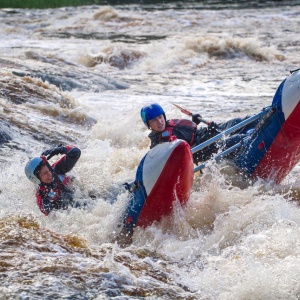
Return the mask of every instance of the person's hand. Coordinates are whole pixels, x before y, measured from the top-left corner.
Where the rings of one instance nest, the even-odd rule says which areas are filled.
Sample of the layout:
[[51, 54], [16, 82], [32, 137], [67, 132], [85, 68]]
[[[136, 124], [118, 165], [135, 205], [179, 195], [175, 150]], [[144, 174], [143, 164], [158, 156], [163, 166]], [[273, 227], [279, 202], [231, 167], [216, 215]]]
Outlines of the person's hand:
[[47, 150], [42, 153], [43, 156], [47, 156], [47, 160], [51, 159], [54, 156], [60, 154], [66, 154], [67, 151], [65, 147], [64, 146], [61, 146]]
[[200, 114], [192, 114], [192, 121], [198, 125], [201, 121], [201, 117], [202, 118]]

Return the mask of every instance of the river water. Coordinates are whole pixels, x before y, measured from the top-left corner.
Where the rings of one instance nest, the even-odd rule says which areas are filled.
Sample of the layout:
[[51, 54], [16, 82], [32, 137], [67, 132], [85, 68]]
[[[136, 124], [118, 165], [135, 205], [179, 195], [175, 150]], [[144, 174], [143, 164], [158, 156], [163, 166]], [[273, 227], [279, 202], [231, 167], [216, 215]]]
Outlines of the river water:
[[[278, 85], [289, 75], [289, 71], [299, 68], [299, 51], [300, 5], [293, 1], [285, 2], [268, 1], [261, 9], [255, 1], [243, 2], [243, 6], [229, 5], [216, 6], [212, 0], [207, 8], [199, 3], [153, 4], [149, 5], [133, 4], [110, 6], [91, 6], [38, 10], [0, 9], [0, 127], [0, 204], [0, 299], [300, 299], [299, 267], [300, 257], [300, 210], [298, 204], [300, 185], [298, 164], [281, 185], [259, 180], [249, 185], [243, 185], [236, 174], [211, 162], [202, 175], [196, 174], [192, 194], [186, 207], [175, 206], [173, 215], [146, 229], [136, 229], [131, 246], [122, 249], [113, 241], [118, 231], [117, 221], [124, 211], [128, 198], [122, 183], [133, 180], [138, 163], [149, 149], [148, 131], [140, 119], [139, 113], [142, 106], [154, 102], [161, 103], [168, 117], [186, 117], [173, 106], [173, 102], [202, 115], [204, 119], [218, 121], [254, 114], [270, 104]], [[40, 212], [35, 202], [35, 186], [25, 177], [24, 167], [29, 159], [60, 143], [77, 145], [82, 151], [82, 156], [71, 173], [75, 176], [75, 199], [87, 204], [86, 208], [55, 212], [46, 217]]]

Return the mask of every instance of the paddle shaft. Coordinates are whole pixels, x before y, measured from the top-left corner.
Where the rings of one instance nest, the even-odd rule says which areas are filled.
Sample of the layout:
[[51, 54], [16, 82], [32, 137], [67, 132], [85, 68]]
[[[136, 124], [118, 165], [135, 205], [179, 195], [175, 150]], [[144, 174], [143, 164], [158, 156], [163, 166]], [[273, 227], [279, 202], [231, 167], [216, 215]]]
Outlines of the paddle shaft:
[[[194, 115], [191, 112], [183, 108], [177, 104], [173, 103], [172, 104], [176, 107], [183, 113], [187, 115], [192, 117]], [[208, 125], [211, 123], [207, 121], [200, 117], [197, 117], [199, 121], [204, 123]]]

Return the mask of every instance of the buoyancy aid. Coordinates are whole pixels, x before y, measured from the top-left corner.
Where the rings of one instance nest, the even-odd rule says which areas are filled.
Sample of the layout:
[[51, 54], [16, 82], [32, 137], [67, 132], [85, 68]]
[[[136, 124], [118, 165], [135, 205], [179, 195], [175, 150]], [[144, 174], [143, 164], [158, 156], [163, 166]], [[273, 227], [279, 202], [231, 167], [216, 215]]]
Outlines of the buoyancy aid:
[[72, 199], [72, 191], [66, 186], [71, 182], [71, 177], [63, 175], [59, 175], [54, 177], [53, 181], [49, 184], [41, 183], [38, 190], [36, 195], [37, 203], [41, 211], [47, 216], [53, 209], [57, 209], [66, 208]]
[[162, 132], [151, 132], [148, 137], [149, 137], [151, 141], [151, 145], [150, 148], [154, 147], [158, 144], [169, 141], [172, 136], [176, 136], [179, 139], [185, 140], [191, 147], [194, 143], [195, 137], [195, 133], [197, 129], [197, 125], [193, 122], [189, 120], [185, 119], [171, 119], [166, 122], [166, 126], [164, 131]]

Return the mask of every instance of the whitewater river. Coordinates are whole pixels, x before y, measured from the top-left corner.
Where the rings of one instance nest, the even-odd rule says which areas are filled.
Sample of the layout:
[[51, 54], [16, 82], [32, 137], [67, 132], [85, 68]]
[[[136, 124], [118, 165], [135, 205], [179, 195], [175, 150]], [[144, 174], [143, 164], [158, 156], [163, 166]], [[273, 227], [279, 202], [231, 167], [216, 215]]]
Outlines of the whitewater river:
[[[300, 210], [299, 205], [300, 177], [298, 164], [280, 186], [270, 182], [257, 181], [249, 185], [241, 183], [237, 175], [224, 167], [211, 163], [202, 176], [196, 173], [193, 190], [186, 208], [176, 207], [173, 215], [144, 230], [136, 229], [132, 245], [121, 249], [113, 240], [118, 232], [117, 222], [124, 210], [129, 197], [122, 183], [133, 180], [138, 164], [149, 148], [148, 130], [141, 121], [139, 114], [142, 106], [154, 102], [160, 103], [164, 108], [168, 118], [186, 117], [171, 104], [176, 103], [210, 120], [218, 121], [254, 114], [270, 104], [277, 87], [288, 76], [290, 71], [300, 67], [299, 51], [300, 6], [289, 0], [285, 6], [269, 0], [263, 8], [256, 7], [253, 2], [246, 2], [240, 7], [224, 5], [220, 7], [189, 3], [146, 5], [92, 6], [39, 10], [4, 9], [0, 10], [0, 217], [0, 299], [235, 299], [300, 299]], [[71, 173], [75, 176], [76, 199], [87, 204], [86, 209], [73, 209], [53, 213], [46, 217], [39, 210], [35, 202], [35, 186], [25, 177], [24, 168], [28, 160], [61, 143], [76, 145], [82, 149], [82, 156]]]

